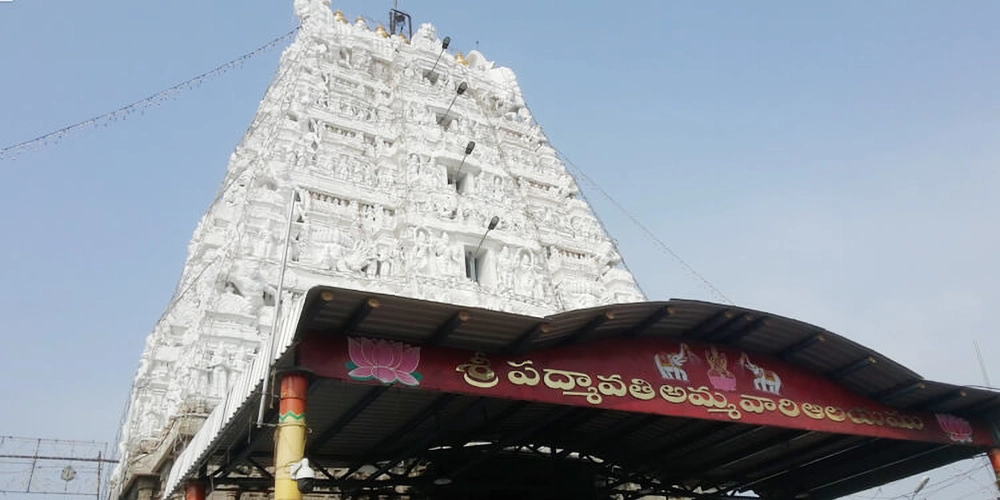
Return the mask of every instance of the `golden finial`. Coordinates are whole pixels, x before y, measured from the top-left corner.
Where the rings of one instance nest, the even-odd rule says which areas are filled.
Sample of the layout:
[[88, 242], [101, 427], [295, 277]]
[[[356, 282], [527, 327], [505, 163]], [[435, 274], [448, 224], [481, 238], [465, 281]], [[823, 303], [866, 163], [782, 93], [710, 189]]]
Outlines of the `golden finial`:
[[336, 22], [345, 23], [345, 24], [348, 22], [343, 12], [339, 9], [337, 10], [336, 10], [334, 14], [334, 18]]
[[456, 62], [459, 64], [467, 66], [469, 65], [469, 61], [465, 58], [462, 52], [458, 52], [455, 57]]
[[378, 35], [384, 38], [388, 38], [390, 36], [381, 24], [379, 24], [374, 32]]
[[402, 39], [404, 43], [409, 44], [410, 42], [406, 35], [404, 33], [400, 32], [399, 35], [401, 39]]

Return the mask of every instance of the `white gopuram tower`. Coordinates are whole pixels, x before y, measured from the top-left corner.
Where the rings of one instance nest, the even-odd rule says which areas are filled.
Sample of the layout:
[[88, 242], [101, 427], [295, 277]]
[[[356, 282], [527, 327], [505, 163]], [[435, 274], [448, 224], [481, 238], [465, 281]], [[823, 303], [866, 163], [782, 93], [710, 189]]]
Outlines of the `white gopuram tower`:
[[276, 321], [275, 306], [281, 273], [285, 299], [322, 284], [540, 316], [597, 305], [645, 300], [632, 275], [623, 266], [614, 246], [528, 110], [512, 70], [494, 65], [478, 52], [449, 55], [431, 25], [423, 24], [410, 41], [359, 21], [351, 24], [325, 0], [294, 0], [302, 24], [296, 39], [282, 56], [280, 66], [250, 128], [232, 156], [220, 194], [196, 228], [177, 293], [146, 342], [122, 434], [122, 464], [114, 476], [119, 488], [137, 477], [154, 475], [188, 439], [268, 340]]

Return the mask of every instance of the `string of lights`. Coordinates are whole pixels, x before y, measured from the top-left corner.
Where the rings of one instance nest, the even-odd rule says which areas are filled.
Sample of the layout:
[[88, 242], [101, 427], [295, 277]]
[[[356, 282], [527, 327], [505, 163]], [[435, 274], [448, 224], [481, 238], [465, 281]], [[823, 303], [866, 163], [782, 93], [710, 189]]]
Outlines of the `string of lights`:
[[[183, 83], [171, 88], [190, 88], [196, 81], [201, 82], [212, 76], [218, 75], [276, 46], [297, 33], [300, 27], [297, 27], [250, 52], [219, 66], [212, 70], [190, 79]], [[162, 322], [173, 306], [187, 294], [209, 268], [221, 261], [224, 254], [220, 253], [206, 264], [186, 282], [182, 273], [168, 306], [161, 315], [157, 323]], [[136, 392], [146, 389], [146, 384], [131, 387], [122, 410], [115, 442], [120, 443], [124, 437], [123, 432], [126, 426]], [[229, 178], [209, 205], [209, 209], [221, 200], [223, 195], [230, 186], [241, 177], [237, 175]], [[138, 457], [126, 457], [124, 468], [128, 468], [146, 455], [141, 453]], [[287, 69], [274, 80], [277, 81], [283, 79], [289, 71]], [[134, 432], [134, 422], [129, 432]], [[152, 99], [164, 91], [146, 99]], [[238, 234], [238, 239], [242, 239], [242, 234]]]
[[282, 43], [297, 32], [299, 28], [297, 27], [290, 31], [251, 51], [199, 75], [109, 112], [72, 124], [51, 132], [0, 149], [0, 160], [9, 159], [16, 159], [18, 155], [60, 142], [72, 133], [102, 126], [129, 118], [135, 114], [174, 98], [182, 92], [196, 87], [208, 80], [221, 75], [264, 53]]

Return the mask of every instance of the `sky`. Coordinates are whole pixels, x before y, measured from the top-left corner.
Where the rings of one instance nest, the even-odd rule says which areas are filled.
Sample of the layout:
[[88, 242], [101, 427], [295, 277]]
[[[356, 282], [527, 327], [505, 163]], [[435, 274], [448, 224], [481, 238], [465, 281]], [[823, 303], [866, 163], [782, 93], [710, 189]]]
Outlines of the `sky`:
[[[966, 385], [985, 385], [974, 347], [978, 341], [992, 385], [1000, 385], [1000, 341], [991, 312], [1000, 298], [1000, 75], [1000, 3], [993, 1], [858, 0], [745, 2], [636, 0], [631, 2], [510, 0], [497, 2], [399, 0], [399, 7], [453, 39], [451, 51], [477, 49], [516, 72], [527, 101], [552, 143], [586, 176], [580, 183], [649, 298], [721, 299], [632, 221], [637, 220], [733, 303], [814, 323], [878, 351], [933, 380]], [[5, 345], [0, 351], [0, 435], [113, 441], [145, 338], [163, 312], [177, 284], [193, 230], [220, 186], [230, 155], [249, 125], [286, 43], [139, 112], [77, 131], [0, 161], [0, 332]], [[119, 108], [235, 59], [296, 27], [291, 0], [234, 0], [150, 2], [15, 0], [0, 7], [0, 149]], [[989, 472], [981, 459], [937, 471], [917, 498], [989, 498]], [[333, 1], [350, 18], [386, 19], [391, 1]], [[855, 498], [906, 498], [918, 477]]]

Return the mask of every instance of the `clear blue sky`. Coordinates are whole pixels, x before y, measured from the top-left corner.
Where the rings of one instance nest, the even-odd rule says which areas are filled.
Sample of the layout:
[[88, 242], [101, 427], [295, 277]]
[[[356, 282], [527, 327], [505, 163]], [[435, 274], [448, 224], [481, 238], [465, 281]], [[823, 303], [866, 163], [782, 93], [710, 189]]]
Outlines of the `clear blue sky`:
[[[963, 384], [983, 384], [972, 341], [980, 343], [995, 385], [1000, 385], [1000, 339], [993, 316], [1000, 299], [1000, 34], [1000, 3], [991, 1], [665, 2], [527, 1], [477, 2], [401, 0], [400, 7], [454, 39], [452, 50], [479, 48], [487, 57], [516, 70], [528, 103], [557, 148], [735, 302], [824, 326], [896, 359], [929, 378]], [[0, 351], [0, 434], [112, 441], [144, 340], [172, 295], [192, 231], [220, 185], [230, 154], [245, 130], [277, 66], [278, 49], [145, 112], [0, 162], [0, 261], [0, 327], [5, 345]], [[132, 2], [17, 0], [0, 6], [0, 148], [119, 107], [226, 62], [295, 27], [292, 0]], [[650, 298], [715, 298], [596, 192], [581, 182]], [[333, 2], [350, 17], [384, 18], [391, 1]], [[973, 476], [970, 498], [984, 498], [982, 474]], [[962, 498], [960, 490], [948, 486], [930, 498]], [[941, 471], [927, 488], [952, 475]]]

